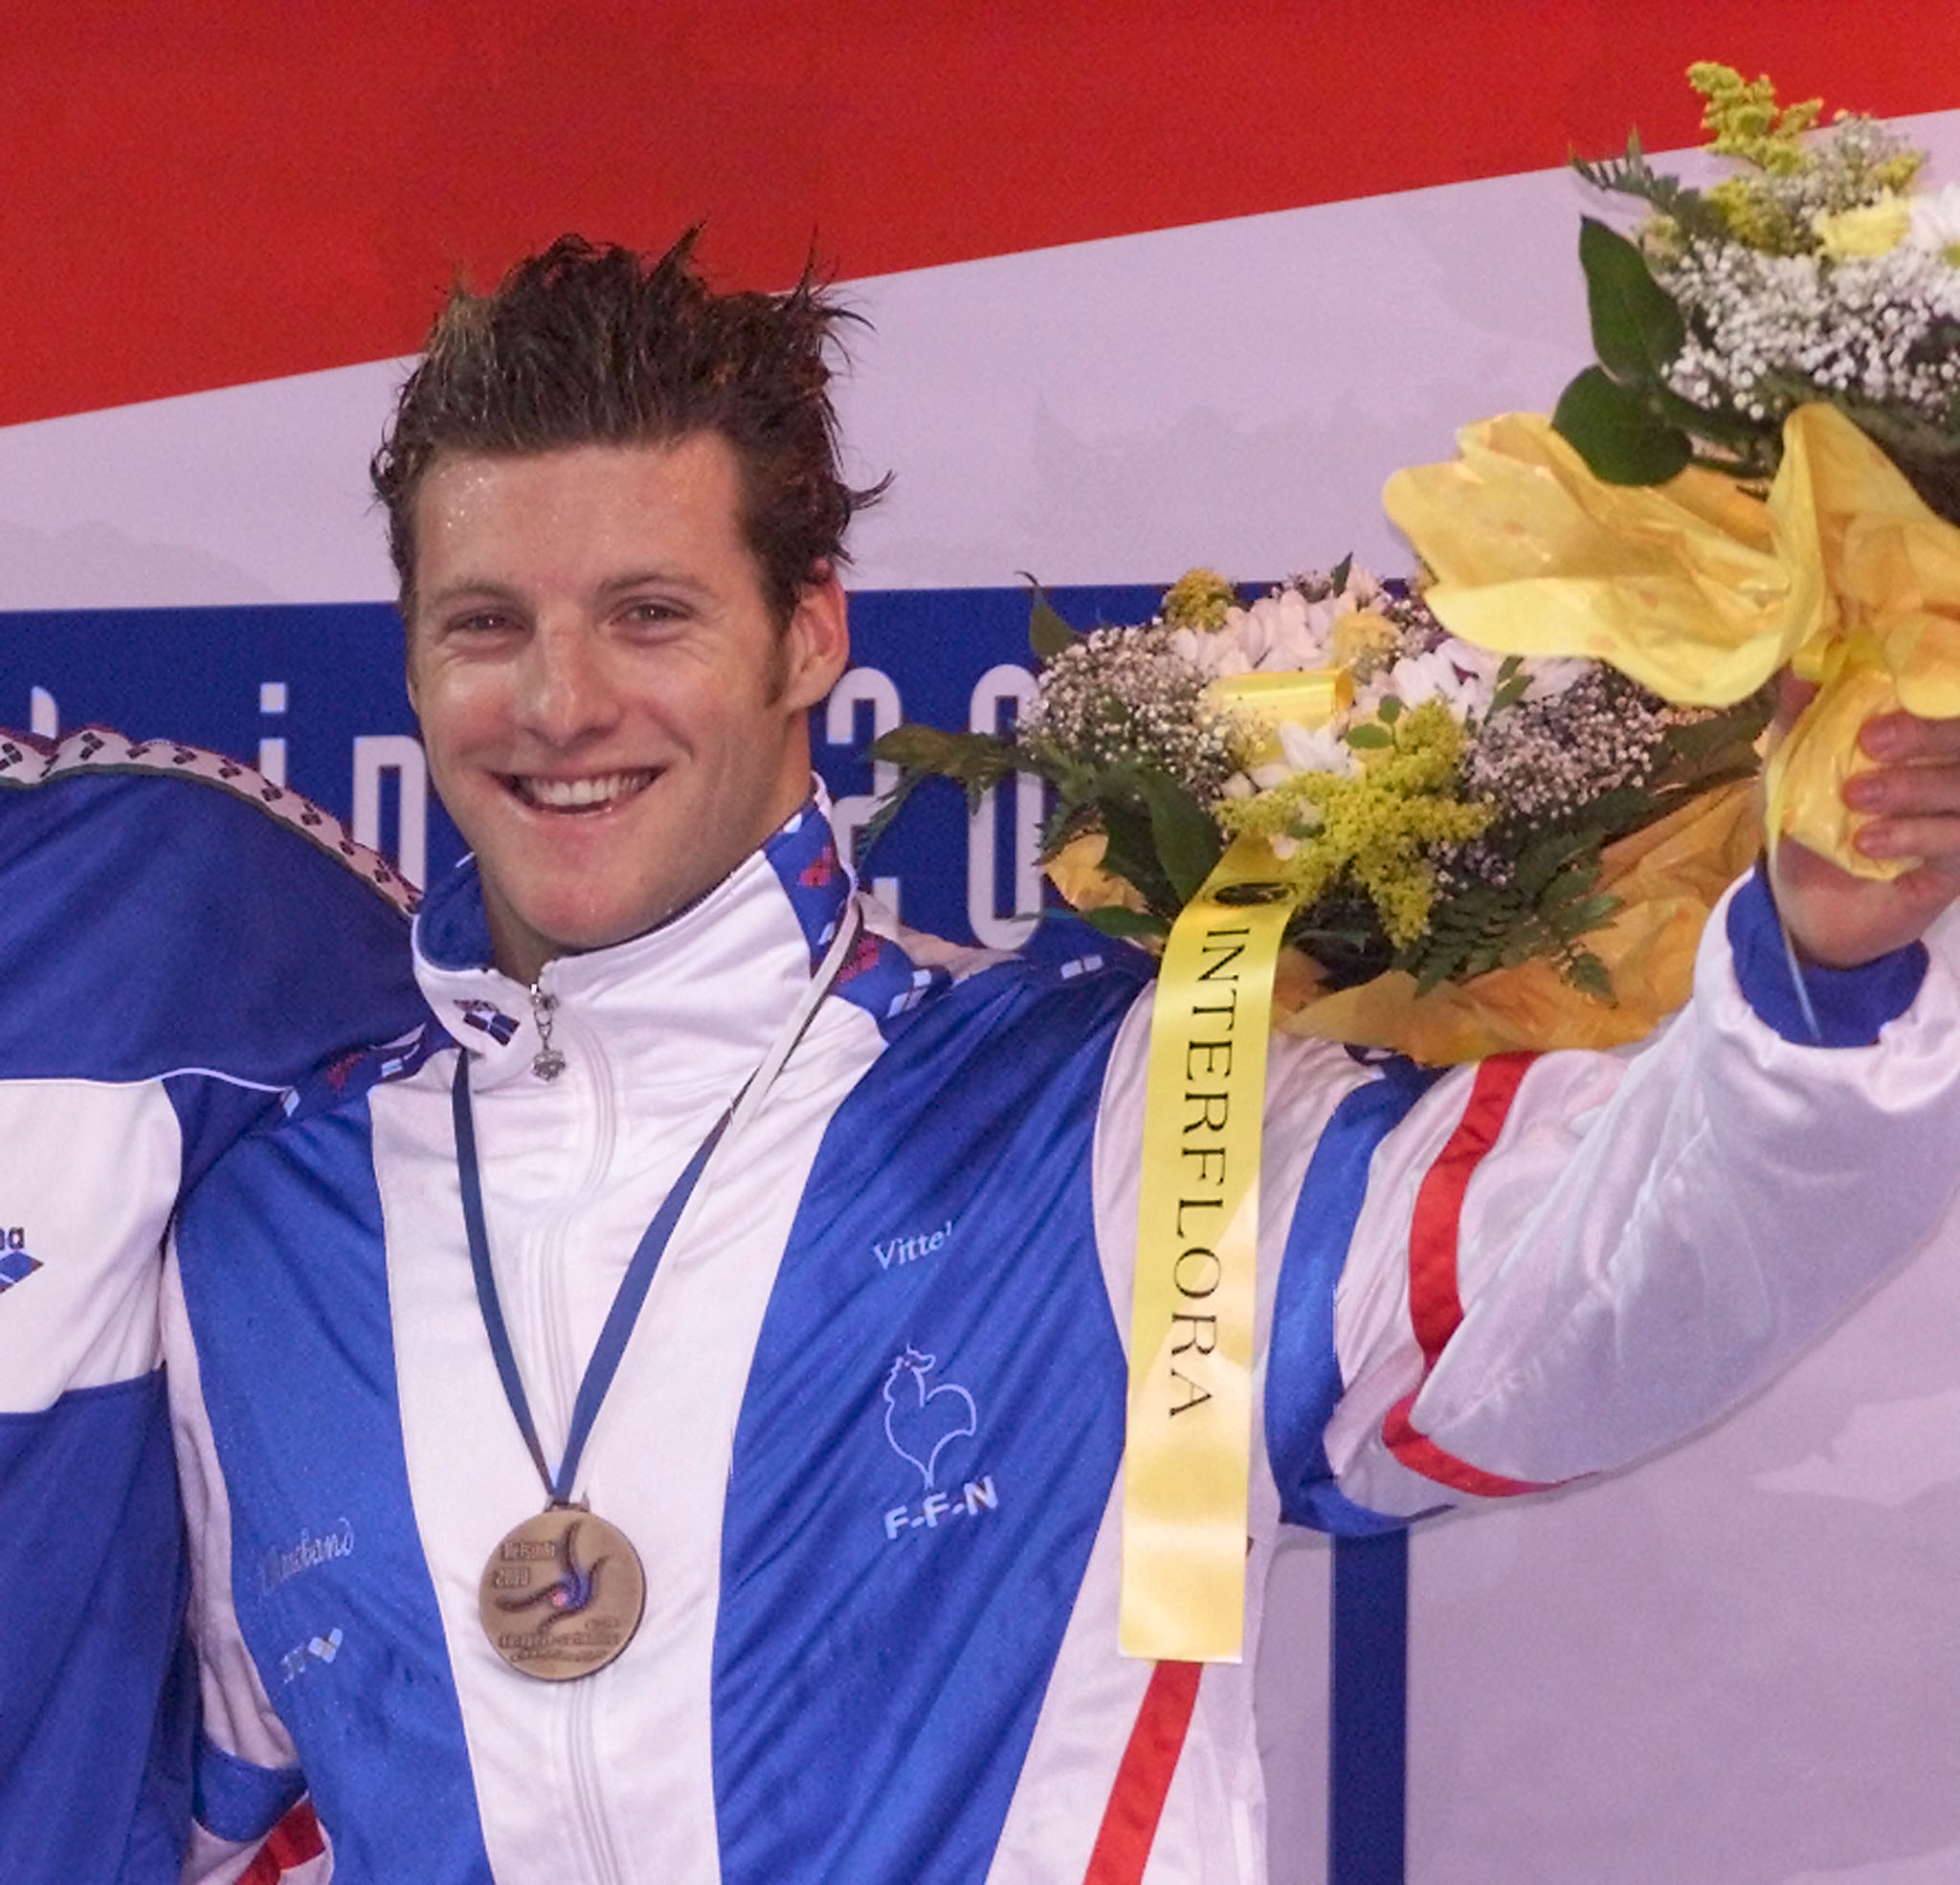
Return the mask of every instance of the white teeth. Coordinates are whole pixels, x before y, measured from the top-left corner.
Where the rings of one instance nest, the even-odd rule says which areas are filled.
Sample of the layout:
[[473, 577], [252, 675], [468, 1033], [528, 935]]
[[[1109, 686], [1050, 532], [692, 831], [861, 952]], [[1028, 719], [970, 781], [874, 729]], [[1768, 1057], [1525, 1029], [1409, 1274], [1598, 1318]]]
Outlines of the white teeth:
[[648, 770], [578, 779], [551, 779], [521, 775], [513, 781], [521, 796], [537, 805], [550, 809], [585, 809], [634, 795], [650, 784], [654, 775]]

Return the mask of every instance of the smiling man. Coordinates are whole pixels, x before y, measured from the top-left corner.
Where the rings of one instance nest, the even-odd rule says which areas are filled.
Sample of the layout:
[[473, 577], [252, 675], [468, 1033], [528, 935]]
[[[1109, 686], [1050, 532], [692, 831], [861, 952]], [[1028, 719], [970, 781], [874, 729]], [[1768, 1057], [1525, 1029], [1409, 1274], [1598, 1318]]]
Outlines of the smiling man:
[[847, 656], [844, 595], [834, 570], [802, 587], [780, 616], [763, 591], [742, 523], [742, 468], [722, 433], [698, 430], [661, 451], [632, 444], [581, 444], [535, 455], [450, 455], [433, 464], [418, 495], [408, 678], [438, 791], [473, 845], [501, 967], [529, 983], [554, 955], [601, 946], [649, 930], [719, 881], [799, 807], [811, 790], [805, 716], [842, 673]]
[[[1250, 1667], [1147, 1666], [1118, 1654], [1116, 1545], [1149, 990], [1146, 962], [1100, 943], [1065, 965], [959, 958], [898, 930], [855, 890], [810, 782], [806, 717], [848, 658], [838, 570], [856, 494], [837, 476], [826, 355], [836, 315], [820, 294], [716, 296], [679, 248], [655, 262], [568, 240], [445, 312], [377, 462], [409, 622], [409, 677], [437, 785], [475, 856], [433, 892], [416, 926], [417, 976], [457, 1044], [346, 1100], [306, 1107], [221, 1164], [182, 1219], [167, 1316], [183, 1463], [201, 1556], [193, 1611], [208, 1704], [193, 1876], [230, 1877], [254, 1840], [309, 1790], [331, 1848], [313, 1867], [364, 1881], [1256, 1881], [1263, 1869]], [[1692, 1005], [1638, 1054], [1520, 1056], [1437, 1077], [1301, 1041], [1273, 1044], [1261, 1208], [1264, 1383], [1250, 1525], [1252, 1609], [1281, 1525], [1367, 1528], [1617, 1467], [1713, 1416], [1776, 1369], [1889, 1265], [1932, 1236], [1949, 1244], [1960, 1147], [1960, 984], [1916, 937], [1951, 897], [1960, 850], [1960, 727], [1891, 721], [1886, 830], [1933, 860], [1902, 895], [1795, 863], [1784, 915], [1815, 960], [1806, 1032], [1767, 883], [1751, 876], [1709, 926]]]

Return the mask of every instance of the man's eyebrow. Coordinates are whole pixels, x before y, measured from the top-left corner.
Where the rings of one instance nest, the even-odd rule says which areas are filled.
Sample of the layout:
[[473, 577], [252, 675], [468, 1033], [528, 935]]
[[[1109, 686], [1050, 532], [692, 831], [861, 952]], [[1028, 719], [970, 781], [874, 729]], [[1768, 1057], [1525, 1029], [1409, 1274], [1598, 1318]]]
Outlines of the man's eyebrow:
[[679, 567], [655, 566], [605, 579], [593, 592], [603, 598], [612, 598], [641, 587], [674, 587], [703, 594], [709, 587], [699, 578]]
[[507, 586], [488, 579], [461, 578], [443, 585], [440, 588], [425, 592], [421, 598], [422, 606], [428, 608], [445, 607], [460, 600], [498, 602], [516, 604], [522, 601], [517, 591]]

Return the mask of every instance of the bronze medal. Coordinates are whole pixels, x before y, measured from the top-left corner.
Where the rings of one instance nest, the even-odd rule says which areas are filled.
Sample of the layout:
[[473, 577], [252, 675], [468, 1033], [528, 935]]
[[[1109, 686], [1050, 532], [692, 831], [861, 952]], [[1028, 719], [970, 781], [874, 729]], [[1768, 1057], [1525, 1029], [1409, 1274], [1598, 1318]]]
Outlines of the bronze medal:
[[642, 1567], [634, 1547], [620, 1531], [581, 1507], [554, 1506], [509, 1531], [492, 1553], [479, 1584], [479, 1608], [483, 1628], [497, 1652], [520, 1674], [561, 1682], [588, 1675], [615, 1659], [635, 1632], [643, 1612], [645, 1586]]

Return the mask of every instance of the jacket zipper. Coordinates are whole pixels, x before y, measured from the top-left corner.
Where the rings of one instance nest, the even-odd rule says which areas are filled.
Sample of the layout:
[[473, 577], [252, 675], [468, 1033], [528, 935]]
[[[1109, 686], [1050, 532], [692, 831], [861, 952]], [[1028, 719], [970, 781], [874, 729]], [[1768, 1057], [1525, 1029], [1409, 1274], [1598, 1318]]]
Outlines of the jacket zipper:
[[[565, 1097], [574, 1107], [591, 1154], [563, 1203], [541, 1228], [529, 1295], [547, 1362], [553, 1404], [568, 1417], [586, 1356], [574, 1353], [565, 1267], [568, 1236], [601, 1189], [614, 1157], [617, 1123], [610, 1065], [595, 1037], [561, 1012], [558, 998], [544, 987], [542, 977], [527, 989], [540, 1043], [530, 1070], [541, 1081], [556, 1082], [576, 1059], [576, 1076]], [[551, 1710], [569, 1780], [568, 1800], [571, 1840], [582, 1856], [574, 1874], [596, 1885], [628, 1885], [604, 1803], [603, 1771], [596, 1743], [596, 1699], [590, 1679], [550, 1686], [557, 1692], [542, 1699]], [[566, 1035], [563, 1048], [553, 1038], [561, 1022]]]

